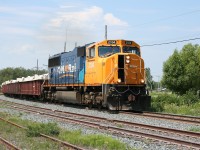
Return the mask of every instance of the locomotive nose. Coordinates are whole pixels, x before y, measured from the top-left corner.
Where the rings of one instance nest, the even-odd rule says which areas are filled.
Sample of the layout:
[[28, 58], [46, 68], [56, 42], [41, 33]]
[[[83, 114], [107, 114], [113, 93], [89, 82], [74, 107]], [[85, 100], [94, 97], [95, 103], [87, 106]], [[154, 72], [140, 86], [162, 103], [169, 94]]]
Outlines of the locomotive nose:
[[144, 62], [142, 58], [137, 55], [133, 54], [130, 54], [125, 56], [125, 68], [124, 66], [125, 78], [126, 84], [145, 84], [144, 76], [145, 76]]

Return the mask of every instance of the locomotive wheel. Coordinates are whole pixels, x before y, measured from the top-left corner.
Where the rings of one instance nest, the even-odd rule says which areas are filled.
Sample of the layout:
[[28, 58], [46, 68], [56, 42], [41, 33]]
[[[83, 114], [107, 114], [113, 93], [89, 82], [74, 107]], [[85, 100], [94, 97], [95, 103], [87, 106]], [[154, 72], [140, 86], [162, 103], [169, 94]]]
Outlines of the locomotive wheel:
[[102, 108], [102, 103], [98, 103], [97, 106], [98, 110], [101, 110]]
[[39, 98], [40, 101], [44, 102], [45, 100], [44, 94], [42, 94]]
[[91, 109], [92, 109], [93, 105], [91, 102], [89, 103], [88, 104], [88, 108]]

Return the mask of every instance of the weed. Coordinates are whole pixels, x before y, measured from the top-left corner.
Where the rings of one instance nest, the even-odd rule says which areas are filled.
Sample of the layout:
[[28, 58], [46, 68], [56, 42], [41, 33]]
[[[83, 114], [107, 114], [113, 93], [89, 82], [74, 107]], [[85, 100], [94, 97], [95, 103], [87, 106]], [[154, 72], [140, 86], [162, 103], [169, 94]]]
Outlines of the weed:
[[60, 131], [58, 130], [60, 130], [56, 123], [49, 123], [45, 124], [39, 123], [33, 123], [32, 125], [28, 125], [27, 136], [30, 137], [36, 137], [40, 135], [40, 133], [46, 134], [49, 135], [59, 135]]
[[20, 143], [20, 147], [23, 149], [39, 149], [43, 150], [48, 149], [60, 149], [60, 145], [56, 144], [51, 141], [46, 140], [40, 137], [38, 133], [43, 133], [49, 135], [53, 135], [60, 139], [64, 141], [66, 141], [72, 144], [88, 147], [88, 149], [109, 150], [126, 150], [124, 149], [131, 150], [135, 150], [134, 148], [130, 148], [125, 144], [108, 136], [100, 135], [86, 135], [82, 134], [81, 130], [73, 131], [69, 131], [63, 130], [59, 128], [58, 127], [56, 123], [51, 123], [43, 124], [21, 119], [17, 116], [11, 116], [5, 113], [0, 113], [0, 116], [4, 116], [9, 120], [23, 126], [28, 128], [28, 130], [16, 129], [16, 127], [8, 125], [8, 124], [4, 122], [0, 123], [0, 129], [5, 129], [1, 132], [3, 133], [4, 131], [4, 135], [14, 138], [14, 140]]
[[188, 115], [199, 116], [200, 114], [200, 108], [199, 110], [200, 104], [200, 100], [195, 94], [191, 92], [187, 92], [187, 94], [182, 95], [182, 96], [170, 93], [152, 93], [152, 98], [151, 111], [158, 112], [164, 112], [178, 114]]
[[200, 132], [200, 127], [194, 127], [190, 129], [189, 130], [189, 131], [196, 132]]
[[122, 128], [125, 127], [121, 124], [120, 124], [115, 125], [119, 128]]
[[[59, 135], [60, 138], [69, 142], [76, 145], [77, 144], [83, 145], [83, 146], [95, 148], [99, 149], [114, 150], [112, 149], [119, 150], [123, 150], [127, 149], [126, 145], [112, 138], [112, 137], [100, 135], [82, 135], [80, 130], [76, 131], [66, 131]], [[130, 149], [129, 147], [128, 149]]]

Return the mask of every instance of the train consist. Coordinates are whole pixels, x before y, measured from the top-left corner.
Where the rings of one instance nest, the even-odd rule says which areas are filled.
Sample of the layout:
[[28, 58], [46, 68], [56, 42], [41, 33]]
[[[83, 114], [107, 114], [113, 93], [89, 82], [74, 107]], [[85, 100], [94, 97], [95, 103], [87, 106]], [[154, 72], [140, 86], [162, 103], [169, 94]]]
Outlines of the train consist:
[[50, 57], [48, 61], [48, 74], [42, 75], [36, 75], [32, 77], [23, 78], [19, 78], [16, 80], [5, 81], [2, 85], [2, 91], [5, 95], [9, 95], [21, 97], [34, 97], [47, 100], [78, 104], [88, 105], [90, 107], [95, 106], [102, 107], [106, 107], [110, 110], [148, 110], [150, 107], [150, 97], [146, 89], [144, 61], [141, 56], [140, 46], [133, 41], [121, 40], [104, 40], [103, 42], [91, 43], [81, 47], [75, 47], [72, 51], [60, 53]]

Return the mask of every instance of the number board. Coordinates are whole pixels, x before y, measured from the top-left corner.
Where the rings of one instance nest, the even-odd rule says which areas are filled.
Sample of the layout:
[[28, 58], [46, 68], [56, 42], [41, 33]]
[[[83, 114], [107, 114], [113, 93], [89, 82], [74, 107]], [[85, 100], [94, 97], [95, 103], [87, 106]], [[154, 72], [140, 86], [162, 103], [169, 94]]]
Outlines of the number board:
[[116, 41], [114, 40], [109, 40], [108, 39], [107, 44], [116, 44]]
[[128, 45], [132, 45], [132, 41], [125, 41], [125, 44]]

